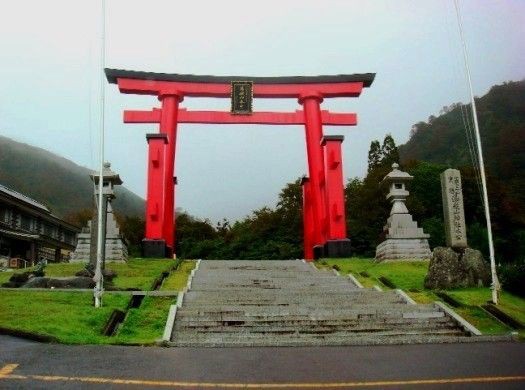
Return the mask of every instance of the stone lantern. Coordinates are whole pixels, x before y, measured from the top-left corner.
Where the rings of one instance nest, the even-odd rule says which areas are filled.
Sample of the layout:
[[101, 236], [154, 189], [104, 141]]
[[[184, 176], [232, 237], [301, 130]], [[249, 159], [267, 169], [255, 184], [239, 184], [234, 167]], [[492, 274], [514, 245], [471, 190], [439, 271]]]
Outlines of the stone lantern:
[[392, 208], [386, 224], [383, 229], [386, 234], [384, 241], [377, 246], [376, 251], [376, 259], [379, 261], [387, 260], [412, 259], [430, 259], [431, 253], [428, 242], [429, 235], [424, 233], [422, 228], [419, 228], [407, 209], [405, 202], [409, 194], [406, 188], [407, 183], [413, 179], [411, 175], [398, 169], [400, 165], [393, 163], [391, 172], [385, 176], [381, 183], [389, 184], [389, 192], [386, 197], [392, 204]]
[[[111, 236], [115, 235], [113, 231], [116, 226], [116, 222], [114, 218], [111, 202], [115, 197], [114, 187], [123, 183], [119, 175], [111, 170], [111, 164], [108, 162], [104, 163], [103, 172], [102, 193], [103, 197], [102, 208], [102, 214], [103, 218], [102, 225], [102, 234], [104, 245], [102, 245], [102, 269], [105, 269], [106, 254], [108, 247], [108, 230], [110, 230]], [[96, 256], [97, 248], [96, 248], [98, 228], [98, 214], [95, 208], [91, 228], [90, 263], [94, 265], [96, 262]], [[100, 189], [99, 184], [100, 176], [98, 172], [89, 174], [95, 185], [95, 190], [96, 202], [99, 202]], [[111, 221], [110, 226], [108, 226], [108, 221]], [[126, 258], [127, 256], [127, 248], [126, 250]]]
[[[119, 175], [111, 170], [111, 164], [108, 162], [104, 163], [103, 176], [103, 196], [107, 202], [115, 198], [114, 189], [115, 185], [122, 185], [123, 181], [120, 179]], [[95, 184], [95, 193], [98, 200], [99, 192], [99, 178], [100, 176], [98, 172], [90, 174], [90, 177]]]
[[[110, 261], [127, 261], [128, 257], [128, 251], [127, 246], [119, 231], [112, 209], [111, 202], [115, 197], [115, 186], [123, 183], [119, 175], [111, 170], [111, 163], [105, 163], [103, 168], [102, 185], [102, 193], [103, 197], [102, 208], [102, 236], [105, 243], [102, 247], [102, 269], [104, 269], [106, 259]], [[96, 262], [98, 223], [98, 212], [95, 206], [92, 220], [88, 222], [88, 226], [78, 235], [77, 247], [71, 258], [71, 262], [77, 262], [86, 261], [89, 257], [89, 267], [94, 268]], [[99, 201], [99, 182], [100, 176], [97, 171], [89, 175], [94, 183], [96, 203], [97, 205]]]

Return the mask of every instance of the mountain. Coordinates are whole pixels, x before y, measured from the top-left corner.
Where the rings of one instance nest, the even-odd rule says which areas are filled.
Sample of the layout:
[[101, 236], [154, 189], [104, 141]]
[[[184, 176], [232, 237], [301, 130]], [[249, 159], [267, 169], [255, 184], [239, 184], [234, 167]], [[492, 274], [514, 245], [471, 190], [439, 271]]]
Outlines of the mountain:
[[[93, 183], [89, 176], [91, 170], [76, 164], [71, 161], [45, 150], [4, 137], [0, 136], [0, 183], [14, 190], [24, 194], [46, 205], [56, 215], [63, 218], [85, 209], [91, 209], [93, 204]], [[133, 217], [143, 217], [144, 211], [144, 200], [122, 186], [116, 186], [116, 198], [112, 203], [117, 213]]]
[[[501, 85], [493, 86], [485, 96], [476, 99], [476, 103], [485, 164], [488, 174], [498, 179], [504, 186], [509, 195], [523, 205], [525, 205], [525, 140], [525, 80], [515, 82], [507, 82]], [[465, 129], [464, 122], [470, 112], [470, 105], [464, 105], [457, 103], [442, 109], [438, 117], [432, 116], [425, 122], [420, 122], [413, 126], [410, 139], [406, 144], [399, 146], [400, 157], [402, 162], [414, 160], [443, 164], [456, 167], [472, 165]], [[474, 150], [476, 143], [472, 143]]]

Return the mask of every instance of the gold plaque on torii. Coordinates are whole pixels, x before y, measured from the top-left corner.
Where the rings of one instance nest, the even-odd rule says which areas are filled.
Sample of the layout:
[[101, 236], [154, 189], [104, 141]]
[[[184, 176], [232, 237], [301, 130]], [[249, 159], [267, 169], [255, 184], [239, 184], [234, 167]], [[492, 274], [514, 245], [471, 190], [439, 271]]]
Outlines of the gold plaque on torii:
[[235, 115], [250, 115], [254, 112], [252, 110], [253, 94], [253, 82], [249, 81], [231, 81], [231, 113]]

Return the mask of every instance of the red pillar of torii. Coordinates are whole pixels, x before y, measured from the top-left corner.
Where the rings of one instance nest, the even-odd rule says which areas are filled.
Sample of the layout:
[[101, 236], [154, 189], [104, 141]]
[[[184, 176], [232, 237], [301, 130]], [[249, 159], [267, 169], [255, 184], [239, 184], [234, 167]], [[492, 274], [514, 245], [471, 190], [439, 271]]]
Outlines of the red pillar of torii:
[[[303, 202], [305, 245], [305, 260], [320, 256], [348, 256], [350, 247], [346, 232], [341, 151], [342, 136], [323, 136], [323, 125], [352, 126], [357, 124], [356, 113], [333, 113], [320, 109], [324, 98], [345, 97], [358, 97], [364, 87], [369, 87], [373, 81], [375, 74], [338, 75], [334, 76], [254, 77], [203, 76], [141, 72], [111, 69], [105, 69], [108, 82], [117, 84], [122, 93], [158, 96], [162, 108], [149, 111], [124, 111], [124, 123], [159, 123], [159, 137], [147, 135], [149, 147], [147, 199], [146, 204], [146, 236], [143, 241], [143, 256], [148, 257], [174, 256], [175, 240], [175, 176], [175, 160], [177, 123], [305, 125], [305, 133], [309, 178], [303, 181]], [[244, 115], [236, 115], [229, 112], [213, 111], [189, 111], [178, 106], [185, 97], [204, 97], [231, 98], [232, 82], [253, 82], [253, 98], [295, 98], [304, 108], [293, 112], [255, 112]]]

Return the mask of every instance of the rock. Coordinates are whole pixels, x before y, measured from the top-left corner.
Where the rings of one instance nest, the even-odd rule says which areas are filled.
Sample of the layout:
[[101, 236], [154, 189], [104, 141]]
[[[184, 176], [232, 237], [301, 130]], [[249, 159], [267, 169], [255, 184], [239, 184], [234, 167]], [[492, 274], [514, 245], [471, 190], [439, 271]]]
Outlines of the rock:
[[48, 287], [50, 288], [54, 287], [55, 288], [61, 288], [84, 289], [90, 289], [95, 287], [95, 282], [89, 277], [71, 277], [73, 278], [55, 279], [50, 279], [48, 282]]
[[25, 272], [23, 273], [14, 273], [9, 279], [10, 282], [16, 283], [20, 283], [22, 284], [28, 281], [29, 277], [32, 274], [29, 272]]
[[91, 277], [91, 278], [95, 275], [92, 272], [85, 268], [76, 273], [75, 276], [82, 277]]
[[458, 287], [464, 279], [464, 273], [459, 260], [459, 254], [450, 248], [444, 247], [436, 247], [433, 251], [429, 266], [429, 270], [424, 282], [424, 287], [430, 289], [445, 289]]
[[84, 289], [90, 289], [94, 287], [95, 283], [92, 278], [86, 277], [56, 278], [40, 277], [34, 277], [29, 281], [21, 287], [28, 288], [61, 288]]
[[117, 273], [113, 270], [108, 269], [104, 269], [102, 272], [104, 279], [105, 282], [111, 282], [117, 275]]
[[469, 281], [469, 285], [476, 286], [489, 286], [491, 281], [491, 277], [490, 268], [489, 264], [484, 261], [482, 253], [478, 250], [475, 250], [470, 248], [466, 248], [463, 254], [462, 260], [468, 274]]
[[470, 248], [457, 251], [447, 247], [436, 247], [433, 252], [429, 266], [429, 270], [424, 282], [424, 287], [430, 289], [445, 289], [471, 287], [476, 287], [481, 284], [487, 286], [490, 282], [490, 274], [488, 266], [483, 259], [481, 252]]
[[47, 288], [48, 286], [48, 282], [50, 278], [46, 277], [32, 277], [28, 282], [21, 286], [24, 288]]

